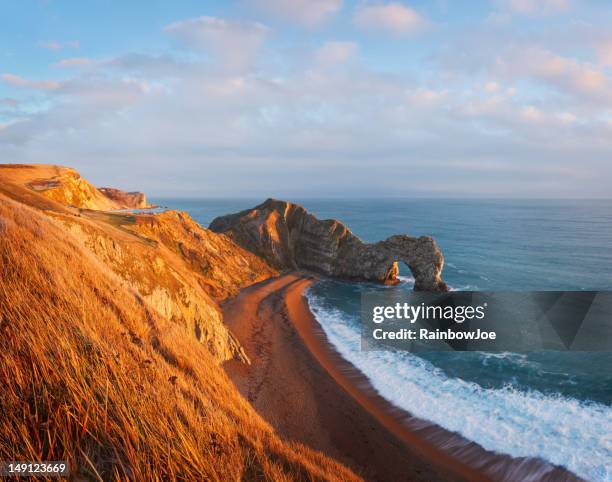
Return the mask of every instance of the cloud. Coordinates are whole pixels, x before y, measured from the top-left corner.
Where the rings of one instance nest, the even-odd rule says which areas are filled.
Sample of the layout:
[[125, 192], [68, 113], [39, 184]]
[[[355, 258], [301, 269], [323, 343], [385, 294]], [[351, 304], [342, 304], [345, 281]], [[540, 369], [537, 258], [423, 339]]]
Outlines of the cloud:
[[489, 81], [484, 84], [483, 88], [486, 92], [490, 93], [494, 93], [499, 91], [500, 90], [500, 86], [498, 82], [493, 81]]
[[421, 31], [427, 26], [427, 21], [413, 9], [400, 3], [390, 3], [378, 5], [364, 5], [358, 8], [354, 14], [353, 21], [357, 27], [363, 30], [378, 31], [386, 31], [396, 35], [410, 34]]
[[[612, 142], [612, 126], [601, 126], [591, 119], [586, 129], [579, 114], [538, 103], [521, 103], [500, 86], [483, 96], [482, 82], [471, 93], [446, 84], [442, 90], [405, 75], [386, 75], [357, 62], [351, 69], [315, 69], [309, 63], [289, 72], [273, 68], [252, 73], [220, 71], [210, 67], [206, 61], [141, 55], [124, 56], [97, 63], [86, 74], [78, 72], [58, 90], [46, 92], [48, 107], [37, 112], [24, 111], [24, 118], [7, 125], [0, 133], [0, 156], [21, 161], [60, 162], [73, 158], [77, 167], [87, 166], [87, 173], [111, 183], [110, 172], [148, 173], [139, 180], [140, 187], [158, 195], [226, 195], [294, 197], [300, 195], [381, 195], [453, 192], [453, 179], [468, 179], [471, 191], [481, 194], [523, 194], [552, 195], [602, 192], [602, 188], [585, 181], [577, 182], [571, 168], [576, 159], [589, 158], [590, 170], [601, 178], [607, 175], [596, 165], [606, 159]], [[311, 53], [311, 58], [342, 61], [351, 58], [357, 48], [349, 42], [328, 42]], [[397, 183], [397, 172], [410, 171], [410, 183]], [[341, 187], [336, 184], [339, 176], [351, 180]], [[545, 188], [538, 184], [545, 181], [553, 183]], [[162, 183], [152, 179], [173, 179]], [[480, 187], [477, 180], [487, 179]], [[432, 169], [437, 182], [432, 183]]]
[[77, 39], [77, 41], [69, 41], [65, 42], [53, 41], [43, 41], [38, 43], [38, 46], [50, 50], [60, 50], [68, 48], [76, 49], [80, 48], [80, 43]]
[[20, 76], [9, 73], [2, 74], [2, 79], [7, 83], [16, 87], [25, 88], [29, 88], [37, 90], [54, 90], [58, 89], [62, 86], [61, 82], [46, 80], [48, 81], [37, 81], [24, 78]]
[[[207, 17], [169, 24], [165, 31], [179, 41], [161, 53], [121, 52], [110, 58], [92, 58], [86, 69], [66, 69], [59, 88], [18, 92], [19, 105], [4, 109], [0, 134], [0, 158], [24, 162], [72, 163], [95, 181], [149, 191], [151, 195], [277, 197], [465, 194], [552, 197], [609, 195], [612, 143], [608, 71], [597, 64], [575, 58], [559, 43], [533, 35], [522, 36], [511, 30], [517, 26], [449, 38], [451, 64], [415, 61], [398, 69], [381, 69], [359, 50], [376, 49], [375, 43], [365, 46], [334, 38], [264, 44], [269, 30], [260, 24]], [[12, 84], [32, 89], [37, 82], [7, 73]], [[232, 59], [231, 51], [248, 50], [247, 57]], [[435, 53], [439, 43], [425, 45]], [[138, 185], [125, 185], [137, 176]]]
[[537, 123], [543, 120], [543, 113], [537, 108], [530, 105], [522, 108], [521, 113], [522, 117], [526, 120], [533, 123]]
[[571, 8], [570, 0], [502, 0], [498, 2], [504, 10], [517, 14], [530, 15], [549, 15], [567, 11]]
[[[127, 108], [134, 105], [146, 95], [155, 94], [155, 90], [144, 82], [127, 76], [123, 78], [115, 78], [100, 75], [67, 80], [57, 89], [45, 91], [47, 108], [39, 107], [33, 110], [26, 105], [21, 112], [17, 112], [0, 135], [0, 148], [12, 145], [17, 153], [22, 152], [27, 145], [38, 141], [46, 136], [51, 140], [64, 139], [68, 144], [74, 141], [76, 133], [90, 132], [89, 142], [103, 148], [104, 139], [100, 135], [99, 131], [106, 121], [120, 119]], [[54, 149], [62, 150], [60, 146], [52, 142]]]
[[11, 108], [18, 107], [19, 103], [16, 99], [8, 98], [0, 98], [0, 105], [3, 106]]
[[593, 101], [602, 102], [612, 105], [612, 83], [609, 77], [596, 66], [568, 57], [561, 56], [541, 47], [529, 47], [509, 51], [505, 56], [501, 56], [497, 59], [496, 66], [500, 73], [517, 77], [530, 77], [546, 82], [560, 90], [574, 96]]
[[603, 65], [607, 67], [612, 66], [612, 39], [599, 42], [595, 45], [595, 50], [598, 61]]
[[329, 41], [316, 51], [315, 58], [318, 64], [325, 66], [332, 66], [344, 63], [354, 57], [358, 50], [358, 46], [355, 42], [341, 41]]
[[252, 22], [226, 20], [214, 17], [203, 16], [169, 24], [164, 30], [177, 38], [189, 48], [213, 55], [216, 61], [231, 69], [240, 70], [246, 68], [252, 64], [270, 29], [260, 23]]
[[341, 9], [343, 0], [254, 0], [254, 4], [265, 11], [300, 24], [311, 26], [318, 25], [328, 20]]
[[74, 67], [91, 65], [94, 62], [90, 59], [85, 57], [77, 57], [73, 58], [62, 59], [58, 62], [53, 65], [61, 68], [70, 67]]

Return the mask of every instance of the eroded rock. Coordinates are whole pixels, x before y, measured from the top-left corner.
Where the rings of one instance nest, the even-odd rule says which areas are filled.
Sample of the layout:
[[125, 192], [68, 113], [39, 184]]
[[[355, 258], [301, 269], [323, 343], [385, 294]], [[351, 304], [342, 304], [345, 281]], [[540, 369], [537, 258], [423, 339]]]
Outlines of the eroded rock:
[[127, 192], [119, 189], [106, 187], [99, 187], [99, 191], [105, 196], [116, 203], [121, 209], [128, 209], [132, 208], [137, 209], [145, 209], [151, 207], [147, 201], [146, 195], [141, 192]]
[[211, 230], [226, 234], [240, 245], [258, 255], [280, 271], [303, 269], [338, 278], [386, 283], [397, 283], [398, 269], [397, 262], [401, 261], [408, 265], [415, 278], [415, 290], [434, 291], [448, 291], [447, 285], [441, 278], [444, 260], [442, 253], [433, 239], [429, 236], [413, 237], [402, 235], [395, 235], [383, 241], [371, 244], [365, 243], [351, 232], [345, 225], [336, 220], [319, 220], [299, 205], [273, 199], [269, 199], [254, 208], [237, 213], [216, 218], [210, 225]]

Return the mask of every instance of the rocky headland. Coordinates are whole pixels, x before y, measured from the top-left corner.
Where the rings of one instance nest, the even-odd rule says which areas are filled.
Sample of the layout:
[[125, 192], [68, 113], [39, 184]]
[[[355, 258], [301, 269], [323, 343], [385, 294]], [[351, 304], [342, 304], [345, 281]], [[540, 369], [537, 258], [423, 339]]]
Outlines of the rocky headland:
[[127, 192], [113, 188], [97, 188], [91, 183], [85, 179], [75, 170], [67, 167], [41, 164], [0, 164], [0, 178], [7, 182], [25, 187], [63, 205], [72, 207], [107, 211], [123, 209], [144, 209], [152, 206], [148, 204], [145, 194], [140, 192]]
[[106, 196], [88, 181], [82, 177], [77, 171], [71, 168], [61, 166], [38, 164], [1, 164], [0, 169], [0, 180], [25, 187], [48, 199], [55, 201], [64, 206], [101, 210], [113, 210], [122, 208], [116, 202]]
[[153, 207], [148, 202], [145, 194], [137, 191], [129, 192], [123, 191], [119, 189], [106, 187], [100, 187], [99, 190], [102, 194], [117, 204], [122, 209], [145, 209]]
[[277, 270], [285, 272], [300, 269], [307, 270], [327, 276], [352, 280], [369, 281], [393, 284], [398, 282], [398, 261], [405, 262], [415, 277], [415, 290], [436, 291], [448, 291], [447, 285], [441, 278], [444, 260], [443, 256], [435, 241], [429, 236], [413, 237], [405, 235], [395, 235], [383, 241], [371, 244], [365, 243], [350, 231], [344, 224], [336, 220], [319, 220], [299, 205], [273, 199], [269, 199], [254, 208], [233, 214], [216, 218], [209, 226], [212, 231], [228, 234], [237, 244], [261, 257]]

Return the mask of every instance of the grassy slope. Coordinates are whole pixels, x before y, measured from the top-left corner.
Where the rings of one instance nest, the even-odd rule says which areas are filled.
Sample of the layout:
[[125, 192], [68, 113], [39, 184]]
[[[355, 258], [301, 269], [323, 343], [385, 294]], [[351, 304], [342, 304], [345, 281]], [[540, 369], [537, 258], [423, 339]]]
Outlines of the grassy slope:
[[[305, 447], [281, 441], [240, 395], [206, 348], [183, 325], [172, 322], [149, 307], [142, 297], [68, 231], [61, 222], [0, 194], [0, 429], [0, 460], [69, 460], [76, 471], [93, 480], [131, 479], [138, 480], [353, 480], [356, 476], [335, 462]], [[39, 200], [40, 207], [62, 209]]]

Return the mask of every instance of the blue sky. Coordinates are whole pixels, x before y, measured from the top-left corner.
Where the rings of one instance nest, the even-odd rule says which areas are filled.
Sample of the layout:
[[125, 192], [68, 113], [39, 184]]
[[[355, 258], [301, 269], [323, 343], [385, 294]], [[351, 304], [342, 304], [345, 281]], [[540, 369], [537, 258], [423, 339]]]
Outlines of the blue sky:
[[40, 162], [74, 166], [97, 183], [129, 189], [141, 189], [158, 196], [304, 197], [309, 196], [610, 197], [612, 188], [612, 7], [605, 1], [571, 0], [394, 1], [362, 0], [247, 0], [215, 2], [176, 1], [120, 2], [105, 1], [67, 2], [45, 1], [0, 2], [0, 162]]

